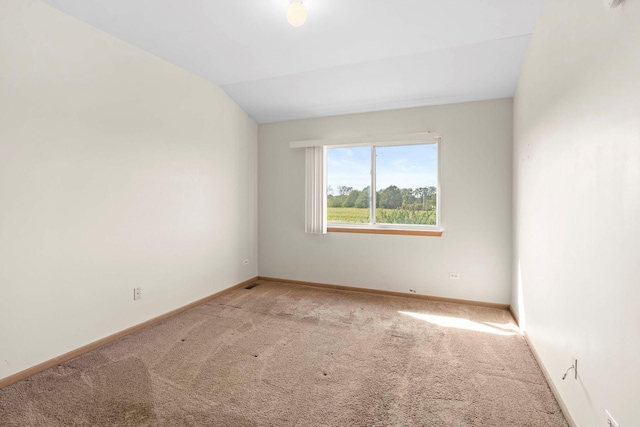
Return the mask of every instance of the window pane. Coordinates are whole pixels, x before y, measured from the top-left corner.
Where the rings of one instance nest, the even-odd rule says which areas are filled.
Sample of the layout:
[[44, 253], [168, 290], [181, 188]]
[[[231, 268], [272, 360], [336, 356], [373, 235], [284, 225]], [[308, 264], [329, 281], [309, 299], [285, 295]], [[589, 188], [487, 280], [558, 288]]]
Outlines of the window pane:
[[427, 144], [423, 145], [376, 147], [376, 222], [383, 224], [414, 224], [437, 225], [437, 171], [438, 149], [437, 144]]
[[371, 147], [353, 147], [351, 148], [336, 148], [327, 150], [327, 222], [332, 223], [370, 223], [370, 217]]

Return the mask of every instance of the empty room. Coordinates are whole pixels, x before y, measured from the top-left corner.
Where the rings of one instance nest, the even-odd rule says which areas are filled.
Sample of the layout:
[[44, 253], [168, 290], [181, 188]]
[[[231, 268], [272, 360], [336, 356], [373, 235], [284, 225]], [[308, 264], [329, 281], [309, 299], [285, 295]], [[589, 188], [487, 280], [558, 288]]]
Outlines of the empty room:
[[463, 0], [455, 3], [418, 0], [0, 0], [0, 426], [517, 426], [640, 427], [640, 0]]

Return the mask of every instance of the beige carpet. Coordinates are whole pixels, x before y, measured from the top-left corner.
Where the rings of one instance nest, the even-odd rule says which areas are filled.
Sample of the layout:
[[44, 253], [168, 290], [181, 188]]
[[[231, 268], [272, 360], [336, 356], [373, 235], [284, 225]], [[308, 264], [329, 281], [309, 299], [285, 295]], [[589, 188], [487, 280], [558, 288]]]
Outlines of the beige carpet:
[[568, 426], [523, 337], [512, 333], [513, 322], [508, 311], [421, 300], [263, 282], [255, 288], [237, 290], [0, 391], [0, 426], [431, 426]]

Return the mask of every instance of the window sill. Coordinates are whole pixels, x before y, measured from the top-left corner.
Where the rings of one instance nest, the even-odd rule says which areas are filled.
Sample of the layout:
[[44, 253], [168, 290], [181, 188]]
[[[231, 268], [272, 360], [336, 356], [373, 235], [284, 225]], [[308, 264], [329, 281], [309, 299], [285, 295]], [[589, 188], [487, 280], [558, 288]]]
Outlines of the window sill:
[[359, 228], [337, 227], [328, 227], [327, 232], [353, 233], [366, 234], [376, 234], [399, 235], [424, 236], [441, 237], [443, 233], [443, 230], [430, 230], [408, 229], [375, 228]]

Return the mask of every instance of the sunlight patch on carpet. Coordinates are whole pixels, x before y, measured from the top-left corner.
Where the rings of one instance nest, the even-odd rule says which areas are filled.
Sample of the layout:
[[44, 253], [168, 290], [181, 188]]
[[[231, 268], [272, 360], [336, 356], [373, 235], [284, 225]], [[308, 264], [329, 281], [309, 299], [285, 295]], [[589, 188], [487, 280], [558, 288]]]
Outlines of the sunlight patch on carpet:
[[406, 315], [442, 327], [453, 328], [499, 335], [515, 335], [517, 332], [506, 330], [508, 325], [499, 324], [480, 323], [469, 320], [470, 319], [419, 313], [403, 311], [399, 311], [400, 314]]

